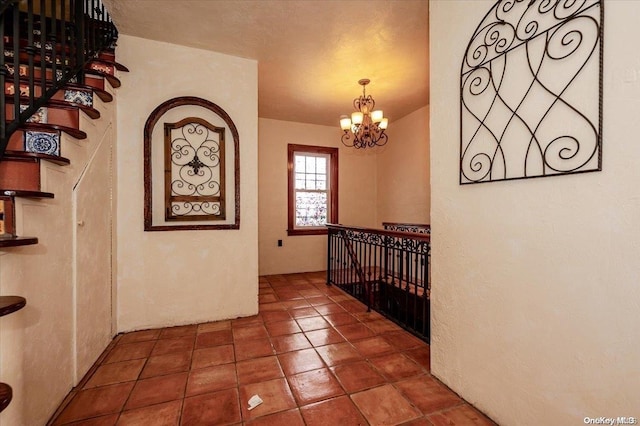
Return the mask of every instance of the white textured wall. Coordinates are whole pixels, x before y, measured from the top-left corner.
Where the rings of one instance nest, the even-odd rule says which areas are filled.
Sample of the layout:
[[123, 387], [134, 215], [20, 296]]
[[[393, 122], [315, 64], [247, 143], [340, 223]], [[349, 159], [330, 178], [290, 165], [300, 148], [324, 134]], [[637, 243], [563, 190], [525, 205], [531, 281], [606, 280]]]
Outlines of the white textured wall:
[[[132, 72], [122, 77], [123, 85], [119, 93], [117, 170], [118, 174], [117, 276], [118, 288], [118, 330], [123, 331], [230, 318], [257, 313], [258, 250], [257, 209], [257, 62], [206, 51], [122, 35], [118, 41], [118, 60], [126, 65]], [[240, 177], [241, 221], [239, 230], [143, 232], [143, 128], [148, 115], [161, 103], [177, 96], [196, 96], [209, 100], [224, 109], [234, 121], [240, 136]]]
[[388, 131], [389, 142], [381, 148], [376, 148], [378, 153], [377, 170], [377, 196], [378, 228], [384, 222], [417, 223], [429, 223], [430, 202], [429, 163], [429, 107], [426, 106], [390, 124]]
[[[295, 144], [339, 147], [339, 222], [344, 225], [370, 227], [377, 227], [376, 210], [376, 151], [358, 150], [347, 148], [340, 142], [341, 132], [338, 126], [324, 126], [260, 118], [259, 123], [259, 234], [260, 274], [274, 274], [326, 270], [327, 235], [287, 236], [287, 144]], [[283, 247], [277, 247], [278, 239], [283, 240]]]
[[640, 416], [640, 225], [640, 176], [637, 165], [640, 161], [640, 121], [637, 117], [640, 110], [640, 53], [632, 41], [640, 39], [640, 2], [607, 0], [605, 6], [603, 172], [467, 186], [458, 186], [459, 140], [459, 69], [470, 36], [495, 1], [446, 1], [431, 1], [431, 200], [433, 285], [432, 290], [432, 370], [443, 382], [503, 425], [582, 424], [586, 416]]
[[[13, 401], [0, 415], [0, 424], [10, 426], [44, 425], [76, 382], [74, 361], [75, 353], [74, 344], [81, 348], [99, 353], [106, 347], [105, 336], [111, 336], [111, 324], [103, 323], [94, 331], [102, 337], [102, 345], [86, 335], [74, 343], [74, 249], [73, 191], [87, 165], [99, 146], [109, 151], [108, 145], [113, 145], [113, 130], [116, 110], [115, 102], [104, 105], [97, 97], [93, 104], [101, 113], [101, 118], [93, 120], [81, 114], [81, 128], [89, 135], [85, 141], [62, 135], [61, 155], [70, 159], [71, 165], [61, 166], [43, 161], [41, 166], [42, 190], [56, 194], [54, 199], [16, 199], [17, 234], [23, 236], [36, 236], [40, 240], [38, 245], [4, 249], [0, 250], [0, 295], [19, 295], [27, 298], [27, 305], [22, 310], [0, 319], [0, 380], [13, 387]], [[91, 259], [109, 257], [111, 248], [110, 240], [93, 241]], [[99, 311], [109, 310], [112, 301], [108, 298], [93, 306]], [[91, 217], [82, 216], [89, 226], [93, 223]], [[84, 364], [78, 373], [81, 377], [87, 370]], [[107, 203], [103, 208], [111, 210]]]

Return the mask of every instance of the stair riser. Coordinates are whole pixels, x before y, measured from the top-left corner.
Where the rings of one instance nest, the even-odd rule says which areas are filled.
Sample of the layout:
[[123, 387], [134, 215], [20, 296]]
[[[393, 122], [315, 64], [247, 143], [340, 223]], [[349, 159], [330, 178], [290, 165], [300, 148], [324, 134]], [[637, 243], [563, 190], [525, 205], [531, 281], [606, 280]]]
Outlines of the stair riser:
[[0, 188], [33, 191], [40, 191], [40, 165], [38, 160], [24, 159], [3, 159], [0, 163]]
[[[5, 35], [4, 42], [5, 62], [13, 64], [14, 50], [13, 39]], [[108, 64], [97, 62], [90, 62], [87, 68], [101, 71], [111, 75], [115, 75], [115, 67]], [[26, 64], [29, 60], [29, 55], [25, 50], [27, 46], [26, 40], [20, 40], [19, 63]], [[34, 45], [36, 49], [33, 56], [33, 62], [36, 67], [40, 67], [41, 63], [42, 53], [39, 40], [34, 40]], [[46, 66], [50, 66], [52, 62], [51, 57], [53, 52], [49, 43], [45, 52], [45, 58]], [[101, 53], [97, 59], [115, 62], [115, 55], [108, 53]], [[56, 51], [56, 60], [59, 66], [62, 61], [62, 52], [61, 47], [58, 43]], [[73, 58], [70, 57], [70, 52], [66, 49], [65, 58], [65, 62], [69, 63]]]
[[15, 228], [15, 208], [13, 200], [11, 197], [0, 197], [0, 236], [6, 237], [9, 236], [15, 236], [16, 229]]
[[[84, 105], [93, 106], [93, 94], [88, 91], [82, 91], [74, 90], [71, 92], [82, 92], [83, 103]], [[67, 101], [68, 99], [65, 98], [65, 93], [70, 91], [68, 90], [59, 90], [53, 95], [52, 99]], [[13, 84], [5, 83], [5, 94], [8, 96], [13, 96], [14, 92], [14, 88]], [[29, 96], [29, 89], [28, 85], [21, 84], [20, 91], [22, 96]], [[39, 97], [42, 94], [41, 87], [36, 85], [34, 88], [35, 97]]]
[[[85, 82], [86, 86], [89, 86], [100, 90], [104, 90], [104, 79], [100, 78], [94, 78], [86, 75]], [[34, 89], [36, 97], [40, 97], [42, 92], [41, 87], [41, 82], [37, 77], [34, 82]], [[15, 91], [14, 87], [13, 82], [5, 82], [5, 94], [9, 95], [13, 95], [14, 91]], [[29, 88], [28, 84], [20, 84], [20, 91], [23, 96], [28, 96], [29, 92]]]
[[98, 58], [101, 59], [114, 62], [116, 61], [115, 53], [109, 52], [103, 52], [99, 54]]
[[[79, 109], [64, 109], [52, 107], [46, 107], [46, 120], [41, 117], [43, 116], [32, 116], [31, 122], [47, 124], [55, 124], [73, 128], [79, 129]], [[7, 120], [13, 120], [14, 116], [14, 109], [12, 104], [6, 111]]]
[[41, 132], [31, 132], [34, 133], [47, 133], [47, 134], [52, 142], [44, 147], [40, 146], [36, 143], [28, 147], [26, 131], [19, 129], [12, 134], [6, 149], [10, 151], [39, 152], [59, 156], [61, 155], [60, 142], [60, 135], [55, 133]]

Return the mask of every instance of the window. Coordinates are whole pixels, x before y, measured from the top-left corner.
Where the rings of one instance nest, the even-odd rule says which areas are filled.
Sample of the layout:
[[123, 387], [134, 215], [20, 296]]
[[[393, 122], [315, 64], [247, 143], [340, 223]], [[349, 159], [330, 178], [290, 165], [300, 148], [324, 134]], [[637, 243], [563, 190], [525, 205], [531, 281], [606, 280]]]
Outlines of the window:
[[310, 235], [323, 234], [327, 233], [326, 223], [337, 223], [338, 215], [338, 148], [333, 148], [288, 144], [288, 235]]

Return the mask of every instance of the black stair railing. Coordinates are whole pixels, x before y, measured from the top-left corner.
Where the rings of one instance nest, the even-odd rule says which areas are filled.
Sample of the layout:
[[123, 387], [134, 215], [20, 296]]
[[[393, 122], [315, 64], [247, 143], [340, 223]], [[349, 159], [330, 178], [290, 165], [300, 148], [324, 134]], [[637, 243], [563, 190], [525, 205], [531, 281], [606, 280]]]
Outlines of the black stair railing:
[[327, 284], [339, 287], [366, 304], [368, 308], [376, 310], [422, 339], [430, 342], [430, 234], [342, 226], [329, 224], [328, 229]]
[[[0, 35], [2, 39], [0, 46], [0, 138], [0, 159], [3, 155], [11, 135], [59, 91], [70, 82], [84, 83], [84, 69], [100, 52], [113, 48], [118, 33], [101, 0], [0, 0]], [[12, 114], [7, 108], [13, 108]]]

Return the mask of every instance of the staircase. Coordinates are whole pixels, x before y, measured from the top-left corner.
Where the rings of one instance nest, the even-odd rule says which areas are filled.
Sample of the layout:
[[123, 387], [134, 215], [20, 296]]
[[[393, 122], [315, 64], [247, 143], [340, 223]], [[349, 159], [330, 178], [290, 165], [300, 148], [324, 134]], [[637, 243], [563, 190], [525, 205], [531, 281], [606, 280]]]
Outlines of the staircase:
[[[65, 156], [65, 151], [87, 139], [87, 133], [82, 128], [83, 121], [100, 119], [101, 113], [94, 105], [94, 101], [111, 102], [113, 98], [112, 91], [121, 85], [116, 73], [129, 70], [116, 62], [114, 51], [117, 32], [107, 13], [99, 0], [4, 0], [0, 6], [0, 110], [0, 250], [9, 250], [14, 247], [38, 244], [38, 237], [19, 235], [20, 223], [16, 208], [24, 199], [39, 200], [55, 198], [55, 194], [47, 191], [42, 172], [44, 167], [67, 167], [72, 161]], [[15, 312], [26, 305], [26, 300], [19, 296], [0, 296], [0, 317]], [[12, 388], [8, 385], [0, 382], [0, 412], [8, 406], [12, 397]], [[38, 13], [42, 8], [46, 14]]]

